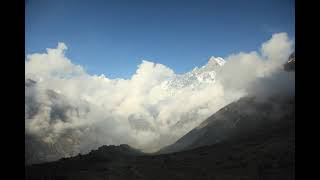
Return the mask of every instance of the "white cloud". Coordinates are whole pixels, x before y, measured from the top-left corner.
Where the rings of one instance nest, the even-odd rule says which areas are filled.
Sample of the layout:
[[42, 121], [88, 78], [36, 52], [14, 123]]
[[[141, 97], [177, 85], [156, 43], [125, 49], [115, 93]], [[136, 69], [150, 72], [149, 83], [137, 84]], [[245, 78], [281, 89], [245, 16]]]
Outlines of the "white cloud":
[[261, 49], [262, 55], [266, 56], [270, 61], [275, 61], [283, 59], [287, 59], [292, 50], [293, 41], [292, 43], [291, 39], [290, 41], [286, 33], [276, 33], [278, 34], [273, 34], [271, 39], [264, 43], [262, 45]]
[[[129, 79], [110, 79], [102, 75], [88, 75], [81, 66], [73, 64], [64, 54], [68, 47], [63, 43], [59, 43], [56, 49], [47, 49], [46, 53], [28, 55], [25, 65], [26, 77], [38, 81], [35, 87], [26, 89], [26, 131], [41, 138], [44, 142], [51, 143], [68, 142], [73, 150], [86, 151], [104, 144], [120, 144], [125, 143], [135, 147], [150, 151], [156, 150], [175, 141], [219, 109], [231, 102], [260, 88], [253, 88], [258, 80], [268, 78], [275, 74], [286, 60], [292, 50], [292, 43], [288, 38], [286, 33], [273, 34], [270, 40], [262, 44], [261, 53], [255, 52], [233, 54], [225, 58], [227, 62], [217, 70], [216, 83], [200, 82], [193, 86], [173, 87], [167, 87], [166, 82], [182, 76], [177, 74], [171, 69], [161, 64], [156, 64], [149, 61], [144, 61], [139, 65], [135, 74]], [[57, 93], [48, 94], [47, 89], [53, 90]], [[68, 140], [64, 140], [66, 135]], [[187, 72], [184, 77], [188, 76]]]
[[77, 76], [85, 74], [85, 72], [81, 66], [72, 64], [72, 62], [67, 58], [64, 55], [65, 50], [67, 50], [67, 46], [63, 43], [58, 43], [57, 49], [53, 49], [47, 48], [47, 53], [40, 54], [38, 53], [32, 54], [27, 56], [28, 61], [25, 65], [25, 72], [27, 77], [32, 77], [36, 79], [46, 78], [53, 77], [59, 77], [61, 78], [73, 76]]

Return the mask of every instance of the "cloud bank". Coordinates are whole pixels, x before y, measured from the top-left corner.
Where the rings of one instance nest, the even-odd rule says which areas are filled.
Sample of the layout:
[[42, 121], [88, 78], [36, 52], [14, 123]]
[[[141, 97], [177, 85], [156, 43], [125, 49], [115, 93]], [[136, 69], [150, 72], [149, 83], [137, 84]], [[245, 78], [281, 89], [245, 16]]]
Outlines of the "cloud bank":
[[55, 49], [49, 49], [44, 53], [38, 53], [27, 55], [25, 66], [26, 85], [25, 104], [25, 127], [27, 135], [36, 138], [43, 143], [57, 148], [55, 152], [61, 156], [68, 156], [79, 152], [84, 153], [99, 146], [107, 144], [128, 144], [134, 147], [149, 152], [155, 151], [174, 142], [222, 107], [239, 98], [247, 95], [277, 93], [294, 93], [294, 72], [283, 72], [283, 66], [293, 49], [293, 43], [284, 32], [272, 35], [271, 39], [261, 45], [259, 52], [242, 52], [225, 57], [225, 64], [222, 58], [211, 58], [205, 66], [191, 70], [184, 74], [177, 74], [171, 69], [161, 64], [157, 64], [150, 61], [144, 61], [138, 66], [135, 74], [129, 79], [110, 79], [104, 75], [89, 75], [81, 65], [73, 64], [64, 54], [68, 47], [63, 43], [59, 43]]

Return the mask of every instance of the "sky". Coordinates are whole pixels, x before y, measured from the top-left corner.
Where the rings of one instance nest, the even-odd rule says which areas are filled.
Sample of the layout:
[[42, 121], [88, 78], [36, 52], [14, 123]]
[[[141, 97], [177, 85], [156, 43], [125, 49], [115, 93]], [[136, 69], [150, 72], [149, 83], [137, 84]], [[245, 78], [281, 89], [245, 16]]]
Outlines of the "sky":
[[47, 48], [56, 48], [59, 41], [65, 43], [68, 48], [66, 55], [75, 64], [79, 64], [90, 74], [104, 74], [109, 78], [130, 78], [136, 71], [137, 67], [143, 60], [147, 60], [165, 65], [178, 73], [188, 72], [196, 66], [201, 66], [205, 64], [210, 56], [217, 56], [224, 57], [233, 53], [257, 51], [261, 44], [269, 39], [275, 33], [286, 32], [290, 39], [294, 39], [295, 33], [294, 0], [288, 0], [230, 0], [216, 1], [164, 0], [158, 1], [150, 0], [146, 1], [140, 0], [135, 1], [127, 0], [92, 0], [88, 1], [80, 0], [27, 0], [26, 5], [25, 28], [25, 47], [26, 55], [40, 52], [44, 53]]

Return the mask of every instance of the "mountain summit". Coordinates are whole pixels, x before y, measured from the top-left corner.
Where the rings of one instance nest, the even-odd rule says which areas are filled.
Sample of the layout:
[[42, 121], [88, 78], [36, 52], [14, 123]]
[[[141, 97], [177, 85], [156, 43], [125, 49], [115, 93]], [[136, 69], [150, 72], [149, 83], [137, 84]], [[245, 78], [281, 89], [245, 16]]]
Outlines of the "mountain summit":
[[222, 67], [226, 62], [223, 58], [219, 57], [216, 57], [218, 58], [212, 56], [208, 61], [207, 64], [199, 68], [197, 67], [195, 68], [191, 71], [187, 73], [177, 75], [170, 79], [165, 81], [162, 83], [162, 87], [173, 93], [173, 94], [181, 89], [186, 88], [197, 89], [197, 87], [201, 87], [201, 85], [214, 83], [216, 79], [216, 74]]

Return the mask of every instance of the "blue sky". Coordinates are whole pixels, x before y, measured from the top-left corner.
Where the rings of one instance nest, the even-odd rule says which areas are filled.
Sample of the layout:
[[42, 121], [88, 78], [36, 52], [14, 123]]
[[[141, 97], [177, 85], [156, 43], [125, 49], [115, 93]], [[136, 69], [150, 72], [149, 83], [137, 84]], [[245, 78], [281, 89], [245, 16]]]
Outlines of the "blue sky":
[[290, 38], [294, 39], [295, 31], [294, 0], [223, 0], [217, 1], [191, 0], [135, 0], [28, 0], [26, 6], [25, 26], [26, 54], [38, 52], [44, 52], [46, 48], [56, 47], [58, 42], [64, 42], [68, 47], [66, 55], [73, 63], [82, 65], [89, 74], [104, 74], [110, 78], [129, 78], [136, 70], [137, 66], [143, 60], [148, 60], [166, 65], [171, 68], [177, 73], [182, 73], [190, 70], [194, 67], [204, 65], [211, 55], [224, 57], [232, 53], [243, 51], [247, 52], [257, 50], [261, 44], [270, 38], [273, 33], [280, 32], [287, 32]]

